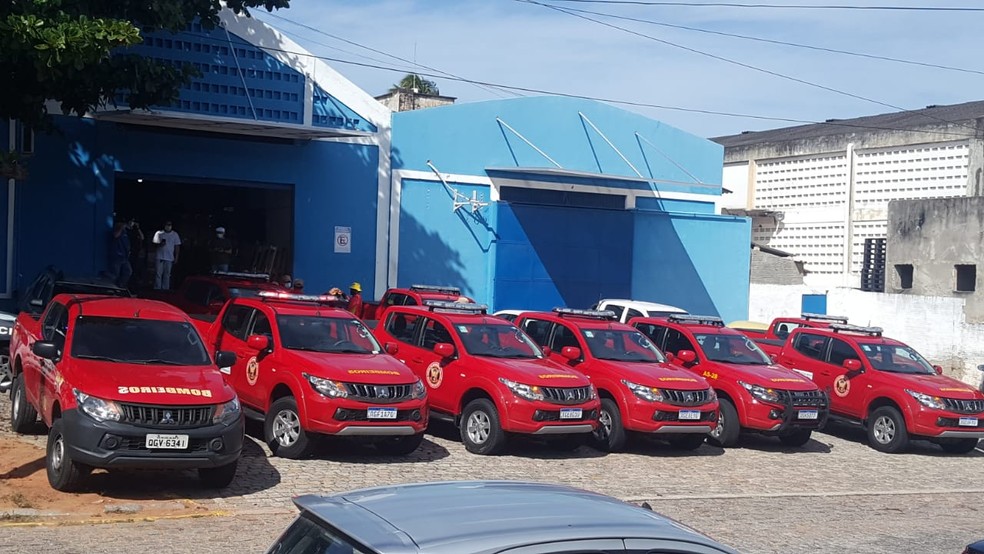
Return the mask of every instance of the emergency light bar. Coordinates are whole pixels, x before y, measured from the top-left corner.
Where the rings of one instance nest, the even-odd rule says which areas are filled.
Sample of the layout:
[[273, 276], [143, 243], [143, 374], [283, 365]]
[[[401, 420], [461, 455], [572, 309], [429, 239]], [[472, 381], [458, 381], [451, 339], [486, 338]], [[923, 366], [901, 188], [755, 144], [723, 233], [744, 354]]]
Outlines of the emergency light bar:
[[287, 292], [265, 291], [259, 291], [258, 296], [265, 299], [270, 299], [292, 301], [303, 302], [328, 303], [341, 300], [339, 297], [331, 295], [312, 295], [291, 293]]
[[667, 317], [668, 321], [689, 324], [696, 324], [720, 327], [724, 327], [724, 322], [720, 317], [685, 314], [672, 314]]
[[459, 287], [428, 285], [415, 284], [410, 286], [410, 290], [420, 292], [432, 292], [441, 293], [449, 295], [461, 295], [461, 291]]
[[884, 330], [880, 327], [868, 327], [855, 325], [834, 323], [830, 325], [830, 328], [836, 332], [848, 332], [868, 335], [873, 336], [882, 336]]
[[823, 314], [809, 313], [802, 313], [801, 315], [802, 319], [813, 321], [829, 321], [844, 324], [848, 324], [848, 318], [844, 316], [827, 315]]
[[270, 275], [268, 274], [251, 273], [239, 272], [216, 271], [211, 274], [218, 277], [239, 278], [244, 279], [268, 281], [270, 280]]
[[565, 316], [572, 316], [610, 320], [616, 320], [617, 318], [616, 314], [610, 310], [595, 310], [555, 307], [552, 311], [562, 317]]
[[475, 314], [487, 314], [488, 306], [483, 304], [468, 303], [436, 300], [426, 300], [423, 305], [431, 311], [441, 310]]

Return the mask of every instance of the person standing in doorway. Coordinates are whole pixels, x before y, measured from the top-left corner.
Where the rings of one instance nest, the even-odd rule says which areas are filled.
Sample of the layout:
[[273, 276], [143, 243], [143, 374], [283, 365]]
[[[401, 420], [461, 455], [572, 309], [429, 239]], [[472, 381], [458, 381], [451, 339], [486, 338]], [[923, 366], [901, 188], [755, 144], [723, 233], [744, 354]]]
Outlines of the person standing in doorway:
[[232, 242], [225, 235], [225, 228], [220, 226], [215, 229], [216, 234], [215, 238], [211, 241], [210, 248], [211, 268], [213, 272], [228, 272], [233, 255], [233, 249]]
[[145, 283], [144, 278], [147, 272], [147, 258], [145, 238], [139, 224], [135, 219], [132, 218], [127, 224], [127, 232], [130, 244], [130, 264], [133, 271], [132, 276], [133, 283], [135, 287], [142, 287]]
[[350, 286], [350, 291], [348, 303], [346, 309], [358, 317], [361, 315], [363, 304], [361, 292], [361, 284], [358, 282], [353, 282]]
[[122, 221], [118, 221], [114, 223], [110, 244], [110, 271], [117, 286], [122, 288], [126, 287], [132, 274], [132, 268], [130, 262], [130, 243], [127, 231], [127, 225]]
[[155, 234], [152, 241], [157, 247], [155, 258], [155, 265], [156, 271], [154, 288], [158, 290], [170, 290], [170, 278], [173, 265], [178, 262], [180, 250], [181, 240], [177, 232], [173, 231], [173, 226], [171, 221], [166, 221], [163, 230], [158, 230]]

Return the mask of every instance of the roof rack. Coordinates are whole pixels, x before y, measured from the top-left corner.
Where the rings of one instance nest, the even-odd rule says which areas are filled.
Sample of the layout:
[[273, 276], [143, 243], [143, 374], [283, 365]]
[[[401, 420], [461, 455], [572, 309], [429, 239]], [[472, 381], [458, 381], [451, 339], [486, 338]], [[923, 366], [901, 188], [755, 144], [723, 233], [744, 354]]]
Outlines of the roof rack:
[[609, 320], [617, 320], [617, 316], [614, 311], [608, 310], [575, 309], [571, 308], [555, 307], [552, 311], [561, 317], [566, 316], [571, 316]]
[[813, 313], [802, 313], [800, 318], [811, 321], [829, 321], [844, 324], [848, 324], [848, 317]]
[[671, 314], [667, 317], [668, 321], [689, 324], [694, 324], [721, 327], [725, 326], [723, 321], [720, 317], [699, 315], [683, 314]]
[[270, 281], [270, 275], [265, 273], [227, 272], [229, 271], [214, 271], [211, 275], [218, 277], [236, 278], [263, 281]]
[[460, 302], [433, 300], [425, 300], [423, 305], [431, 311], [442, 311], [459, 313], [482, 314], [487, 314], [488, 310], [488, 306], [484, 304], [480, 304]]
[[305, 302], [323, 304], [340, 301], [340, 297], [332, 295], [315, 295], [299, 294], [287, 292], [267, 291], [259, 291], [258, 296], [266, 301], [267, 299], [300, 302]]
[[443, 293], [449, 295], [461, 295], [461, 290], [457, 287], [449, 286], [427, 285], [415, 284], [410, 286], [410, 290], [421, 292], [430, 292]]
[[872, 336], [882, 336], [884, 330], [880, 327], [869, 327], [846, 324], [835, 323], [830, 325], [830, 329], [836, 332], [846, 332], [862, 334]]

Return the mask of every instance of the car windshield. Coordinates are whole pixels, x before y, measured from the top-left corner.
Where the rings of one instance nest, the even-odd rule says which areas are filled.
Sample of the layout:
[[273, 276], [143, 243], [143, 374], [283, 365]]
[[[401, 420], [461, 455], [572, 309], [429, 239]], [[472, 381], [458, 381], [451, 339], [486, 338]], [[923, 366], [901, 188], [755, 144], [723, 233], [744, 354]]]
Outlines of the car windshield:
[[189, 322], [147, 319], [81, 316], [76, 320], [71, 347], [71, 356], [78, 359], [88, 359], [119, 363], [155, 365], [198, 366], [211, 364], [210, 359], [198, 333]]
[[919, 374], [935, 374], [934, 368], [919, 354], [909, 347], [902, 345], [860, 343], [859, 346], [873, 368], [877, 370], [896, 373]]
[[486, 357], [528, 359], [543, 357], [542, 351], [535, 344], [523, 331], [512, 325], [480, 323], [471, 324], [465, 323], [459, 323], [454, 326], [467, 352], [472, 355]]
[[666, 362], [666, 358], [658, 348], [644, 334], [635, 330], [613, 329], [581, 329], [581, 333], [585, 340], [592, 355], [596, 358], [606, 360], [648, 363]]
[[706, 357], [711, 361], [734, 364], [749, 365], [768, 365], [772, 363], [769, 357], [750, 339], [742, 335], [722, 334], [694, 334], [695, 338]]
[[325, 317], [314, 315], [277, 315], [281, 343], [286, 349], [332, 353], [343, 353], [378, 354], [382, 350], [380, 345], [361, 321], [355, 318]]

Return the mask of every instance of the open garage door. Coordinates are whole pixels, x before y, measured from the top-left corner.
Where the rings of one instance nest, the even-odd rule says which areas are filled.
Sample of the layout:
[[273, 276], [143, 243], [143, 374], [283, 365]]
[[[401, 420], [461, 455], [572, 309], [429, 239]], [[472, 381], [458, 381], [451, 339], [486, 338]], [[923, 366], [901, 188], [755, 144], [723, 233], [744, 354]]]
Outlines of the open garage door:
[[[220, 226], [226, 228], [226, 235], [233, 243], [235, 251], [229, 270], [268, 273], [290, 272], [293, 262], [294, 199], [292, 186], [271, 184], [198, 182], [194, 180], [147, 178], [118, 175], [115, 181], [115, 213], [117, 218], [137, 220], [144, 234], [143, 252], [147, 255], [133, 271], [137, 288], [147, 286], [152, 279], [153, 247], [151, 240], [155, 231], [162, 228], [165, 221], [171, 221], [182, 242], [179, 262], [173, 269], [172, 288], [176, 287], [185, 276], [210, 272], [209, 244], [215, 235], [215, 228]], [[132, 245], [133, 251], [138, 252], [137, 245]]]

